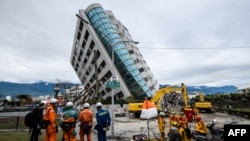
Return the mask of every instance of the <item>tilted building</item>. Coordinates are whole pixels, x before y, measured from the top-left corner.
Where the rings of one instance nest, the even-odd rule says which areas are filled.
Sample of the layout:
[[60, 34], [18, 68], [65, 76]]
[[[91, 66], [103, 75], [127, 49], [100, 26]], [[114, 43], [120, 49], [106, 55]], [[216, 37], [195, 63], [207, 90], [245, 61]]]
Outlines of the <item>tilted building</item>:
[[112, 88], [106, 87], [106, 83], [116, 76], [116, 80], [120, 82], [120, 87], [114, 89], [114, 100], [124, 99], [132, 94], [137, 99], [143, 99], [147, 96], [150, 97], [159, 89], [159, 85], [139, 50], [132, 38], [128, 30], [120, 21], [116, 19], [112, 12], [104, 9], [99, 3], [93, 3], [85, 9], [80, 9], [78, 14], [76, 14], [77, 20], [73, 44], [70, 61], [85, 90], [89, 92], [86, 94], [90, 97], [97, 94], [104, 99], [111, 95]]

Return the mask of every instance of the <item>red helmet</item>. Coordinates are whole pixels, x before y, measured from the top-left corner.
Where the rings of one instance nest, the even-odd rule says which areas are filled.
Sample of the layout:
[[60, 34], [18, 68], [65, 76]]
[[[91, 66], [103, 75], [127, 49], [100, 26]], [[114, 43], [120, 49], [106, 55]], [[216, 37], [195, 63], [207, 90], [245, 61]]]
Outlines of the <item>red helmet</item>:
[[200, 121], [201, 119], [201, 117], [200, 116], [196, 116], [195, 119], [196, 121]]

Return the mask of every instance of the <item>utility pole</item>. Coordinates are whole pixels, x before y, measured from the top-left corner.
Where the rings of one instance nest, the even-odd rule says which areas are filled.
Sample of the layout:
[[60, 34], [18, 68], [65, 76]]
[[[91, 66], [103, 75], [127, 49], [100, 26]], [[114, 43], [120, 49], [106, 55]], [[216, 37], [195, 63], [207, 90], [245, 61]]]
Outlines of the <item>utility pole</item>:
[[97, 61], [97, 52], [98, 51], [94, 50], [94, 57], [95, 71], [96, 85], [96, 91], [95, 91], [97, 98], [98, 96], [98, 101], [102, 100], [101, 99], [101, 95], [99, 93], [99, 85], [98, 74]]

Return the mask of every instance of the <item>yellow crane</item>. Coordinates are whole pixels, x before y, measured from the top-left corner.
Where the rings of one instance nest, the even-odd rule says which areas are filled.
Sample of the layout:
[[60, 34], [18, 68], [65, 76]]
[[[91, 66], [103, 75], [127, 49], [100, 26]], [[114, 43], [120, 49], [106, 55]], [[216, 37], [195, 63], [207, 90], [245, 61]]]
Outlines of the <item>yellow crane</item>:
[[[183, 99], [185, 107], [188, 107], [188, 102], [186, 86], [182, 83], [182, 85], [181, 86], [177, 85], [167, 86], [159, 89], [153, 96], [150, 100], [153, 104], [154, 103], [158, 111], [162, 111], [163, 107], [161, 106], [162, 104], [162, 100], [164, 95], [176, 92], [181, 92], [183, 97], [186, 97], [184, 98]], [[139, 117], [141, 113], [142, 109], [143, 102], [130, 102], [128, 105], [128, 110], [129, 114], [133, 116], [134, 117]], [[166, 112], [166, 115], [169, 115], [169, 111], [163, 111]]]

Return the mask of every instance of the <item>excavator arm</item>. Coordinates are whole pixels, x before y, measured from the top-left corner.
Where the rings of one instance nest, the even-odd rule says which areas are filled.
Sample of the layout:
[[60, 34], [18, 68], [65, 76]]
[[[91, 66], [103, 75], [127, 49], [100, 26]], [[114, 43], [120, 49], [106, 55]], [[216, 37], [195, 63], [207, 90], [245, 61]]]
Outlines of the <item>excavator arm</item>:
[[155, 107], [159, 107], [161, 106], [161, 102], [164, 95], [167, 94], [168, 94], [179, 91], [182, 92], [184, 88], [185, 89], [187, 88], [182, 87], [186, 85], [184, 85], [180, 87], [177, 85], [171, 85], [173, 86], [169, 86], [159, 89], [154, 95], [151, 99], [151, 103], [152, 102], [157, 106]]
[[[188, 102], [187, 92], [186, 87], [182, 82], [181, 86], [179, 85], [173, 85], [162, 88], [159, 89], [153, 96], [150, 101], [155, 104], [156, 108], [159, 110], [161, 110], [161, 104], [163, 97], [165, 94], [169, 94], [174, 92], [178, 92], [178, 91], [182, 92], [182, 96], [185, 97], [184, 100], [185, 98], [184, 102], [186, 106]], [[138, 117], [140, 115], [142, 108], [143, 103], [132, 103], [132, 102], [128, 104], [128, 110], [131, 116], [132, 114], [134, 117]]]

